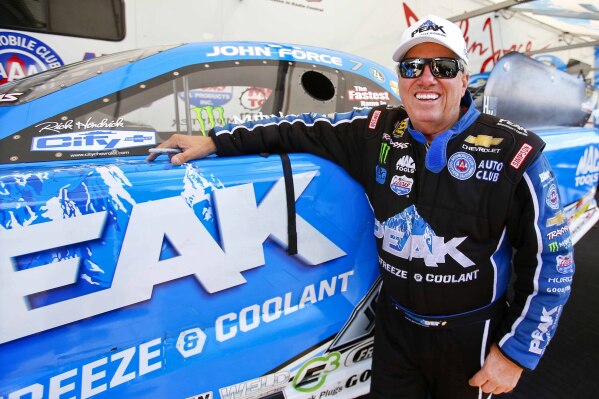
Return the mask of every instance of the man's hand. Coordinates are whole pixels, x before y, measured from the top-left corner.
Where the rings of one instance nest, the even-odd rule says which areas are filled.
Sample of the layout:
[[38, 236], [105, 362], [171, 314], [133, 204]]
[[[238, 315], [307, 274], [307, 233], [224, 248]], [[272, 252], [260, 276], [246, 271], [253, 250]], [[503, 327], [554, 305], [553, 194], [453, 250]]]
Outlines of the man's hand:
[[496, 344], [492, 344], [490, 351], [482, 367], [469, 381], [469, 385], [476, 387], [480, 387], [484, 393], [500, 394], [509, 392], [513, 390], [519, 381], [523, 369], [502, 354]]
[[[203, 136], [194, 136], [178, 134], [174, 134], [168, 139], [156, 147], [159, 148], [175, 148], [183, 150], [178, 154], [169, 154], [171, 163], [178, 166], [190, 160], [203, 158], [215, 152], [216, 151], [216, 147], [211, 137]], [[148, 161], [152, 161], [161, 154], [155, 153], [151, 153], [146, 160]]]

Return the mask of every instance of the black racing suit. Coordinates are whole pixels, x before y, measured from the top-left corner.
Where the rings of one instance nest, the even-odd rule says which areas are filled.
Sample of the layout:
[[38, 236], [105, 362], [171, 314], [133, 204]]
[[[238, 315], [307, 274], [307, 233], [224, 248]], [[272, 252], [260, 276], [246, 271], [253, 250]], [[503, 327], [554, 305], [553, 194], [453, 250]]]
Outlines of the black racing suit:
[[[251, 153], [308, 152], [336, 162], [364, 187], [374, 212], [378, 259], [383, 285], [378, 306], [372, 390], [378, 397], [419, 397], [416, 391], [429, 390], [437, 397], [458, 397], [459, 387], [449, 387], [445, 370], [462, 369], [458, 386], [465, 386], [463, 396], [472, 393], [466, 382], [480, 368], [491, 342], [497, 343], [502, 353], [524, 368], [534, 369], [555, 330], [563, 307], [568, 297], [574, 269], [572, 247], [554, 176], [542, 151], [544, 143], [538, 136], [509, 121], [478, 113], [468, 93], [462, 100], [462, 118], [449, 130], [436, 137], [429, 148], [423, 135], [412, 127], [403, 108], [380, 107], [330, 115], [306, 114], [268, 119], [243, 125], [228, 125], [211, 131], [219, 155], [237, 155]], [[453, 359], [436, 374], [419, 373], [418, 378], [394, 378], [404, 362], [417, 369], [431, 368], [442, 357], [462, 355], [469, 350], [470, 361]], [[514, 266], [514, 296], [507, 311], [504, 306]], [[450, 341], [451, 333], [474, 345], [464, 350], [464, 343]], [[426, 358], [420, 358], [425, 347], [437, 347]], [[414, 385], [404, 393], [402, 386]], [[470, 324], [474, 330], [464, 330]]]

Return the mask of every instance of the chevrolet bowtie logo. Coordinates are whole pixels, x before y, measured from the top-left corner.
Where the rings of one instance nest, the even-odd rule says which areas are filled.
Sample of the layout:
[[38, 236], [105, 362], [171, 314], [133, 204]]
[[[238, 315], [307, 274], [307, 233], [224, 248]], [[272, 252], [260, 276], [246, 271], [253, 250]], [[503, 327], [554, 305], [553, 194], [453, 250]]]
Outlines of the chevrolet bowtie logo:
[[503, 138], [496, 138], [491, 136], [485, 135], [480, 135], [476, 136], [468, 136], [465, 141], [467, 143], [488, 148], [493, 145], [499, 145], [503, 140]]
[[566, 220], [566, 216], [564, 212], [560, 210], [554, 217], [547, 219], [546, 227], [557, 226], [564, 224]]

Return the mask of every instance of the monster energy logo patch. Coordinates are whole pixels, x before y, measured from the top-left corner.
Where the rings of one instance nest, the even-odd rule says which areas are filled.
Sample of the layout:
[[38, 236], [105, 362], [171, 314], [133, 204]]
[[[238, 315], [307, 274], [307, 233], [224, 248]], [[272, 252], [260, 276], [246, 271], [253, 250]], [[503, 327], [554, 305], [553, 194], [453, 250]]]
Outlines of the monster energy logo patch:
[[386, 163], [387, 157], [390, 149], [390, 145], [386, 143], [382, 143], [380, 149], [379, 160], [379, 164], [383, 164]]
[[224, 112], [224, 108], [220, 106], [212, 107], [214, 106], [205, 106], [201, 107], [191, 107], [192, 111], [194, 111], [196, 115], [196, 119], [199, 123], [201, 132], [203, 136], [206, 136], [208, 131], [212, 129], [218, 125], [221, 126], [225, 124]]

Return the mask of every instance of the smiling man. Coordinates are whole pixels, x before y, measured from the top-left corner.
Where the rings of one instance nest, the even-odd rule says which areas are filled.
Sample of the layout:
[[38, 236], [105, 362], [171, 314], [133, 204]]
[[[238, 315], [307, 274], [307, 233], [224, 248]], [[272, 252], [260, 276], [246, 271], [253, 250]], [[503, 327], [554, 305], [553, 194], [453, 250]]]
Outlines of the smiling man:
[[564, 220], [559, 226], [548, 222], [562, 212], [556, 180], [542, 151], [544, 144], [537, 135], [508, 121], [478, 112], [467, 89], [468, 55], [461, 30], [451, 22], [432, 15], [420, 20], [406, 30], [392, 58], [398, 63], [399, 89], [404, 106], [363, 109], [335, 115], [303, 114], [214, 128], [208, 137], [174, 135], [159, 147], [182, 149], [182, 153], [170, 156], [174, 166], [216, 152], [220, 157], [253, 153], [310, 152], [338, 163], [364, 187], [374, 212], [378, 263], [383, 282], [377, 303], [376, 330], [371, 389], [371, 398], [448, 399], [480, 398], [513, 390], [524, 368], [534, 370], [554, 332], [570, 291], [574, 265], [570, 245], [550, 246], [554, 240], [569, 241], [568, 227]]

